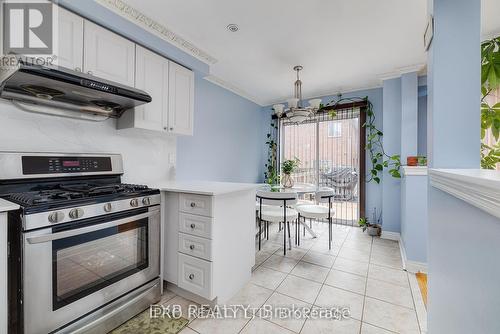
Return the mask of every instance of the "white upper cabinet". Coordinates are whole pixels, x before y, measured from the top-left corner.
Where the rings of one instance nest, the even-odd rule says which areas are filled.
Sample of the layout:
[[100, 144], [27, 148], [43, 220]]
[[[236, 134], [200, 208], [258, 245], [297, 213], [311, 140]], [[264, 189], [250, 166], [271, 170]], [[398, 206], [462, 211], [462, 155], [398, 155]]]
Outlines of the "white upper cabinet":
[[112, 32], [89, 21], [84, 21], [84, 70], [91, 75], [130, 86], [134, 86], [135, 52], [135, 44], [127, 39]]
[[135, 61], [136, 65], [136, 74], [135, 87], [148, 93], [152, 98], [152, 102], [137, 107], [133, 111], [127, 111], [118, 121], [118, 128], [139, 128], [157, 131], [167, 131], [168, 96], [168, 87], [169, 61], [161, 56], [138, 45], [137, 44]]
[[169, 133], [185, 135], [192, 135], [193, 133], [194, 96], [194, 73], [190, 70], [170, 61], [169, 76], [169, 91], [168, 98], [169, 102], [168, 113], [168, 129]]
[[58, 39], [55, 54], [56, 55], [55, 64], [67, 68], [78, 71], [81, 71], [83, 67], [83, 53], [84, 23], [84, 19], [81, 17], [60, 7], [58, 9]]

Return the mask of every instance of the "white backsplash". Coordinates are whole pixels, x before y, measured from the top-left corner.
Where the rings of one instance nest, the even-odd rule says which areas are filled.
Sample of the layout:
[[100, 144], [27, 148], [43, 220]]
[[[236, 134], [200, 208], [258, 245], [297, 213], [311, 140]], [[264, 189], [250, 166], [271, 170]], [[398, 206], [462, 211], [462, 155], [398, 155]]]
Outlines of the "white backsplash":
[[175, 164], [169, 163], [169, 154], [176, 154], [176, 137], [136, 129], [124, 130], [116, 130], [116, 121], [111, 119], [103, 122], [93, 122], [38, 114], [22, 111], [6, 100], [0, 99], [0, 151], [62, 152], [95, 153], [119, 153], [123, 155], [125, 173], [123, 178], [124, 182], [151, 184], [159, 180], [175, 180]]

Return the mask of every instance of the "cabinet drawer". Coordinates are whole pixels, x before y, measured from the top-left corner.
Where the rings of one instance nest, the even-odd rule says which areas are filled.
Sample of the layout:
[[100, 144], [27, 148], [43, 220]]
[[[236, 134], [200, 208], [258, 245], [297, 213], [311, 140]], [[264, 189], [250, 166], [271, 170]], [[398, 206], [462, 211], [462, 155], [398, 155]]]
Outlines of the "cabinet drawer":
[[178, 286], [190, 292], [208, 299], [212, 301], [212, 264], [213, 263], [180, 253], [179, 254]]
[[212, 197], [210, 196], [189, 194], [180, 194], [179, 209], [180, 211], [188, 213], [212, 217]]
[[185, 233], [189, 234], [203, 237], [207, 238], [211, 238], [212, 222], [212, 218], [194, 215], [183, 213], [179, 213], [179, 231]]
[[178, 251], [185, 254], [197, 257], [208, 260], [211, 260], [211, 240], [195, 236], [182, 233], [179, 233]]

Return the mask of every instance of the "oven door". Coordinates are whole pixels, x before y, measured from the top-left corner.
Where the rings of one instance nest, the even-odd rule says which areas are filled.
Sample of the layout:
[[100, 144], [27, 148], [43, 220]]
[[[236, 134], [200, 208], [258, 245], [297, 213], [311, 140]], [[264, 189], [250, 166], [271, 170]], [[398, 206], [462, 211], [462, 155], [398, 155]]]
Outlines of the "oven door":
[[24, 328], [25, 334], [38, 333], [48, 333], [100, 307], [154, 279], [159, 277], [160, 213], [159, 206], [155, 206], [96, 218], [78, 221], [66, 226], [48, 228], [29, 232], [24, 235], [23, 274]]

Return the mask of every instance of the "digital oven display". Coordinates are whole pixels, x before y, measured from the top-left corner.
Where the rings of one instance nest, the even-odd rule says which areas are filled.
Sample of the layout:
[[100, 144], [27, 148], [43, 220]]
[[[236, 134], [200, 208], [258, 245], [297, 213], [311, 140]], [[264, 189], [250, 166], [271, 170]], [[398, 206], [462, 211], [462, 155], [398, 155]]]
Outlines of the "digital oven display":
[[80, 167], [80, 161], [76, 161], [72, 160], [73, 161], [63, 160], [62, 163], [63, 167]]

